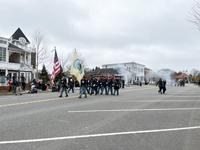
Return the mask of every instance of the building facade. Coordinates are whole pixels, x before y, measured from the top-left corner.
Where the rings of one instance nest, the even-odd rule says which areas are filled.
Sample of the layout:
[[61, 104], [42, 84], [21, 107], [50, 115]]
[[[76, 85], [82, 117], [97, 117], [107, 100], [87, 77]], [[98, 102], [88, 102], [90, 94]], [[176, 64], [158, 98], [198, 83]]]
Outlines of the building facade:
[[143, 65], [138, 63], [132, 62], [128, 62], [126, 63], [122, 63], [110, 64], [106, 64], [102, 65], [102, 68], [112, 68], [118, 71], [121, 76], [123, 76], [124, 79], [126, 84], [134, 84], [140, 82], [144, 82], [144, 75], [145, 65]]
[[14, 77], [12, 76], [19, 77], [23, 75], [25, 76], [27, 84], [33, 77], [34, 79], [36, 71], [35, 69], [36, 57], [36, 53], [35, 49], [31, 48], [29, 40], [27, 38], [21, 30], [19, 27], [10, 38], [8, 38], [0, 37], [0, 86], [7, 86], [7, 79]]

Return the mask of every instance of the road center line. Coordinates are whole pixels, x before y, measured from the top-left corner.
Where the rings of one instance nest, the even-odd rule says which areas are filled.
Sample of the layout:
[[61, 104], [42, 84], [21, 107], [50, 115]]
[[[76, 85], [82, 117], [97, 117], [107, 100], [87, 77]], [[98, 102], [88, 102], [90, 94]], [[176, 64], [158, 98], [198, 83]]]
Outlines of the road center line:
[[109, 136], [124, 135], [137, 134], [150, 133], [167, 132], [172, 131], [176, 131], [189, 130], [200, 129], [200, 126], [196, 126], [192, 127], [188, 127], [178, 128], [165, 129], [149, 130], [136, 131], [124, 132], [108, 133], [97, 134], [85, 135], [72, 136], [60, 137], [49, 138], [37, 139], [22, 140], [10, 141], [0, 141], [1, 146], [2, 144], [6, 144], [23, 143], [37, 142], [52, 141], [62, 140], [75, 139], [83, 138], [98, 137], [104, 137]]
[[51, 99], [39, 100], [35, 101], [23, 102], [18, 103], [8, 104], [0, 105], [0, 107], [4, 107], [11, 106], [21, 105], [35, 103], [43, 102], [47, 101], [51, 101], [65, 99], [79, 97], [77, 96], [71, 96], [71, 97], [57, 98]]
[[128, 112], [143, 111], [173, 111], [188, 110], [200, 110], [200, 108], [169, 108], [167, 109], [127, 109], [113, 110], [87, 110], [73, 111], [68, 111], [68, 113], [87, 113], [102, 112]]

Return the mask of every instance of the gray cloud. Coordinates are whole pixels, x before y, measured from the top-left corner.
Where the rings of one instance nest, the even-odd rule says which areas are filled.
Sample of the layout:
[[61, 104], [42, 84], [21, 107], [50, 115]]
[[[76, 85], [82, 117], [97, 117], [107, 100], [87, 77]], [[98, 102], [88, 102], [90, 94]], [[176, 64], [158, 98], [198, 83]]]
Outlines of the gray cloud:
[[40, 29], [47, 39], [51, 50], [55, 45], [58, 51], [58, 55], [65, 57], [75, 48], [79, 50], [85, 58], [89, 67], [99, 66], [103, 64], [134, 61], [145, 65], [149, 68], [156, 70], [163, 68], [169, 68], [177, 71], [185, 69], [199, 68], [198, 52], [200, 47], [199, 42], [200, 35], [198, 31], [193, 29], [193, 25], [187, 21], [193, 1], [183, 0], [156, 0], [152, 1], [146, 0], [110, 0], [108, 1], [104, 0], [100, 1], [94, 0], [62, 0], [54, 1], [42, 0], [44, 1], [35, 0], [23, 1], [25, 0], [11, 1], [3, 0], [1, 3], [0, 16], [1, 20], [0, 31], [0, 36], [5, 37], [10, 37], [19, 26], [30, 40], [35, 29]]

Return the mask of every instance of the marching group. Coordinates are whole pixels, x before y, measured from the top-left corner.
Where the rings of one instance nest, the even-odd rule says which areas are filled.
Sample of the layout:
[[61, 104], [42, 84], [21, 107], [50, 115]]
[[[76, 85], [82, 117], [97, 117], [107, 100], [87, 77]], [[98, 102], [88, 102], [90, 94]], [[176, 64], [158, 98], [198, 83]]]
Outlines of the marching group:
[[[84, 93], [85, 97], [86, 98], [87, 98], [87, 94], [91, 94], [89, 95], [96, 94], [94, 95], [101, 94], [101, 96], [104, 92], [105, 90], [105, 95], [109, 95], [109, 92], [111, 95], [115, 95], [116, 92], [118, 96], [119, 94], [119, 88], [121, 87], [119, 79], [115, 78], [101, 76], [101, 77], [90, 76], [90, 77], [89, 81], [85, 76], [81, 79], [80, 88], [80, 94], [79, 98], [81, 98]], [[64, 75], [61, 81], [62, 85], [60, 95], [59, 97], [62, 97], [63, 92], [65, 91], [66, 97], [68, 96], [68, 93], [72, 87], [72, 91], [74, 92], [74, 90], [72, 86], [71, 85], [72, 79], [70, 82], [69, 80], [70, 89], [68, 90], [67, 91], [68, 87], [67, 81], [65, 77]], [[124, 88], [124, 82], [122, 82], [122, 88]]]

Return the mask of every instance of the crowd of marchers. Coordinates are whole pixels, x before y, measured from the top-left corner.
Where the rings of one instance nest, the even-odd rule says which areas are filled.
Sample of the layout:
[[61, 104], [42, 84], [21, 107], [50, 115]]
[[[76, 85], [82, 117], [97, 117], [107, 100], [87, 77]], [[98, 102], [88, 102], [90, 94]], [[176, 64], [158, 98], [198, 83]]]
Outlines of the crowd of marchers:
[[[84, 93], [85, 97], [86, 98], [87, 98], [87, 94], [91, 94], [89, 95], [95, 94], [95, 95], [99, 94], [103, 95], [101, 94], [110, 95], [108, 94], [115, 95], [115, 94], [119, 95], [119, 91], [120, 87], [124, 88], [124, 79], [121, 83], [120, 80], [112, 76], [108, 77], [102, 76], [97, 77], [93, 76], [90, 76], [90, 79], [87, 79], [84, 75], [80, 82], [80, 94], [79, 98], [81, 98]], [[62, 97], [64, 90], [67, 98], [68, 97], [68, 93], [70, 90], [72, 88], [72, 92], [74, 92], [74, 89], [71, 86], [71, 82], [73, 82], [72, 80], [70, 81], [69, 82], [70, 87], [68, 91], [68, 86], [67, 81], [64, 75], [63, 74], [63, 78], [61, 80], [61, 85], [62, 83], [60, 95], [59, 97]]]

